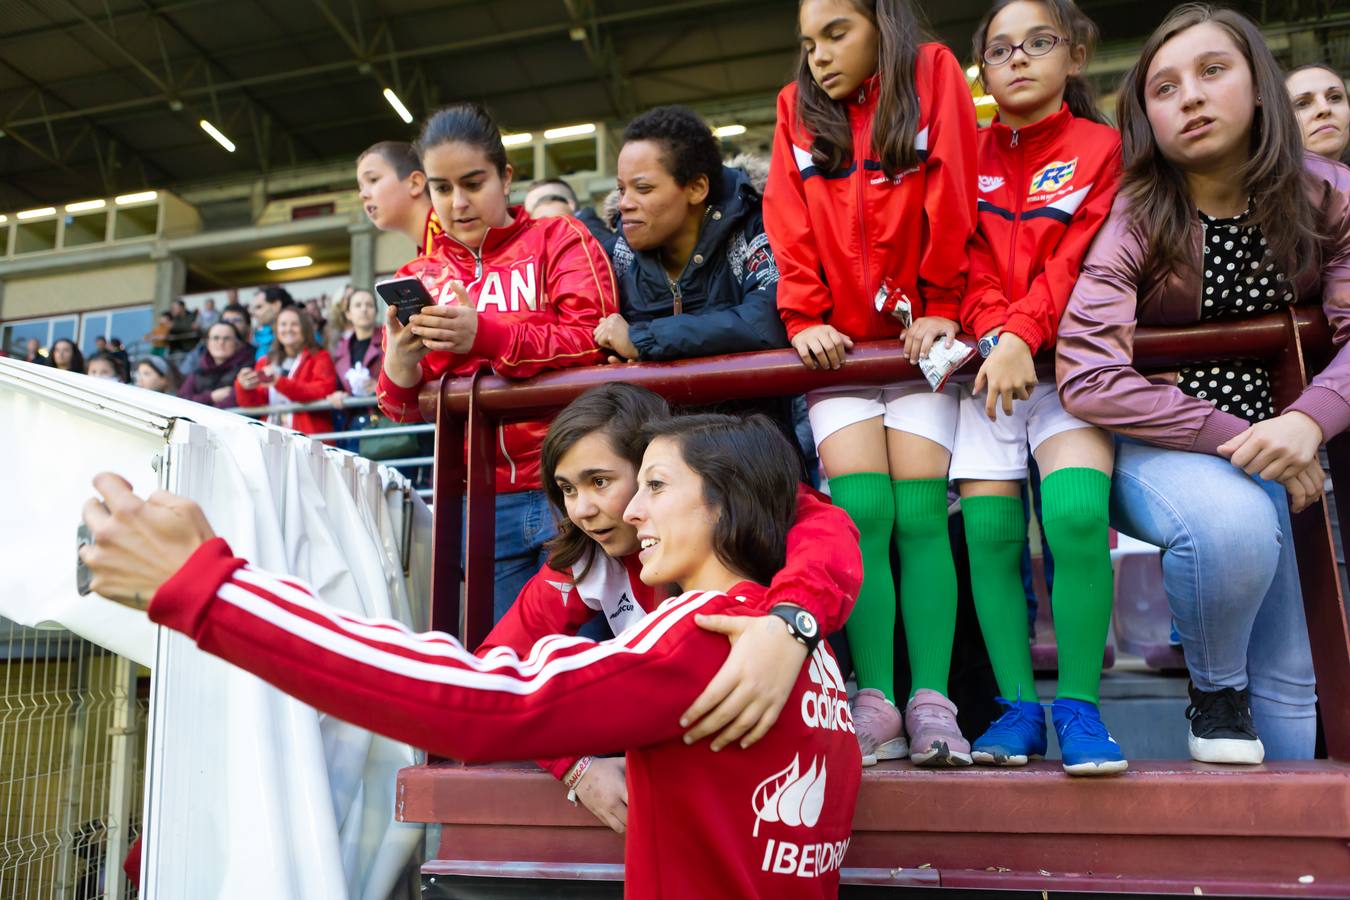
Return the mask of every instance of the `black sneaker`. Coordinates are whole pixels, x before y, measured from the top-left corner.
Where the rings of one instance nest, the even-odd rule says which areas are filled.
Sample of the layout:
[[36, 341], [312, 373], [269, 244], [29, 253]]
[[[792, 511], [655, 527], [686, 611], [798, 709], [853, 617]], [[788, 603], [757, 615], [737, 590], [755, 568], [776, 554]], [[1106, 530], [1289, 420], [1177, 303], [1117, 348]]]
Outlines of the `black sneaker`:
[[1191, 704], [1185, 712], [1190, 724], [1188, 739], [1189, 753], [1194, 760], [1208, 763], [1261, 764], [1264, 758], [1264, 748], [1252, 721], [1248, 690], [1222, 689], [1210, 692], [1202, 691], [1189, 684]]

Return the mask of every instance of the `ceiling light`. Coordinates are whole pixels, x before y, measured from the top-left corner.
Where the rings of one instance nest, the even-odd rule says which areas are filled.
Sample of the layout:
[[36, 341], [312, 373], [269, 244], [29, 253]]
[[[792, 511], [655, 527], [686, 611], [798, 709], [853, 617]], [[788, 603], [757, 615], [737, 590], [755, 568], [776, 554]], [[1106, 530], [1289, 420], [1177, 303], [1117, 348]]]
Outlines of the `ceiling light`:
[[413, 121], [413, 116], [404, 104], [391, 88], [384, 88], [383, 93], [384, 97], [395, 111], [405, 123], [411, 124]]
[[532, 141], [533, 137], [532, 133], [518, 133], [514, 134], [506, 134], [502, 135], [502, 141], [503, 145], [508, 147], [526, 144]]
[[266, 269], [274, 271], [307, 267], [311, 265], [313, 261], [311, 257], [307, 256], [294, 257], [271, 260], [266, 261]]
[[236, 151], [236, 145], [211, 123], [204, 119], [199, 120], [200, 127], [205, 131], [218, 143], [231, 154]]
[[713, 129], [714, 136], [718, 138], [728, 138], [738, 136], [746, 133], [747, 127], [740, 124], [730, 124]]
[[106, 200], [100, 199], [92, 200], [73, 203], [65, 205], [65, 211], [72, 213], [89, 211], [102, 209], [106, 207]]
[[0, 214], [0, 224], [5, 224], [8, 220], [6, 215]]
[[156, 200], [158, 196], [157, 191], [152, 190], [120, 195], [115, 198], [115, 203], [120, 206], [134, 204]]
[[965, 70], [966, 76], [971, 79], [976, 78], [979, 74], [979, 69], [977, 65], [972, 65]]
[[585, 41], [587, 35], [586, 29], [582, 26], [572, 26], [569, 30], [569, 36], [572, 41], [577, 42]]
[[15, 217], [20, 220], [25, 220], [54, 215], [57, 210], [53, 207], [46, 207], [18, 212]]
[[594, 123], [583, 124], [549, 129], [544, 132], [545, 139], [555, 139], [579, 137], [592, 134], [596, 131], [596, 127]]

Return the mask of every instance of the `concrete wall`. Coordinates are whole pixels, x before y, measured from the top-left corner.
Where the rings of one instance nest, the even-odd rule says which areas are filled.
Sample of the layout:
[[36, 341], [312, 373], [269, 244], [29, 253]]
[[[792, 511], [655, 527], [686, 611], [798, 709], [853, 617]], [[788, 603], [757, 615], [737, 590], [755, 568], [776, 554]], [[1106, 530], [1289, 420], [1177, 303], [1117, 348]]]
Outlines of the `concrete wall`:
[[156, 294], [156, 264], [152, 261], [91, 270], [76, 271], [5, 279], [0, 319], [13, 320], [152, 302]]

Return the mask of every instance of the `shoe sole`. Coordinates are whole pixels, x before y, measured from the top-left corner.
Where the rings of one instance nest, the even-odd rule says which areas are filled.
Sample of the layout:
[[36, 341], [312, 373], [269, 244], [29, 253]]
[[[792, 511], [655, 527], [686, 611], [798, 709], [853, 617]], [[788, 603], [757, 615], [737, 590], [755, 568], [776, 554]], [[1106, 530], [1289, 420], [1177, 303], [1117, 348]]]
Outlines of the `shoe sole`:
[[973, 760], [970, 754], [951, 750], [946, 741], [935, 741], [928, 750], [911, 751], [910, 760], [914, 765], [928, 767], [962, 767], [972, 765]]
[[1264, 746], [1260, 740], [1223, 739], [1201, 739], [1188, 732], [1188, 749], [1193, 760], [1210, 763], [1254, 765], [1261, 764], [1264, 759]]
[[1041, 754], [1009, 754], [1001, 752], [992, 752], [977, 750], [973, 750], [971, 756], [974, 764], [981, 765], [1003, 767], [1018, 767], [1027, 765], [1030, 760], [1043, 758]]
[[1128, 769], [1128, 760], [1113, 760], [1111, 761], [1096, 761], [1073, 764], [1063, 764], [1064, 770], [1069, 774], [1075, 776], [1099, 776], [1120, 774]]
[[881, 760], [888, 760], [903, 759], [909, 756], [909, 748], [906, 740], [902, 737], [883, 742], [873, 753], [862, 755], [862, 764], [864, 768], [874, 766]]

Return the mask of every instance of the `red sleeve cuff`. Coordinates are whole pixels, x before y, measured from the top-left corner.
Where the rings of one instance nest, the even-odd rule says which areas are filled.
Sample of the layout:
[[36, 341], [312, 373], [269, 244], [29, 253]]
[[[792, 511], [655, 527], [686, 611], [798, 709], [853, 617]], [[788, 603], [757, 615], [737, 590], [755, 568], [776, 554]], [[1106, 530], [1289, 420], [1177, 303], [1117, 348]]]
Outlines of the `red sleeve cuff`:
[[547, 771], [560, 781], [567, 773], [582, 757], [565, 757], [563, 758], [548, 760], [536, 760], [537, 764], [542, 768]]
[[494, 317], [479, 314], [477, 321], [477, 329], [474, 341], [469, 355], [495, 360], [503, 356], [510, 344], [510, 326]]
[[814, 319], [791, 310], [780, 310], [789, 341], [802, 331], [813, 326], [823, 324], [823, 319]]
[[1032, 317], [1019, 313], [1012, 313], [1003, 327], [1003, 332], [1012, 333], [1026, 342], [1033, 356], [1042, 349], [1046, 342], [1047, 337]]
[[222, 538], [214, 538], [201, 545], [174, 575], [157, 589], [148, 609], [149, 618], [156, 623], [186, 634], [196, 640], [200, 632], [208, 611], [219, 589], [247, 560], [234, 557], [227, 542]]
[[990, 306], [981, 311], [968, 323], [963, 322], [963, 327], [971, 334], [978, 339], [984, 336], [995, 329], [1003, 328], [1007, 320], [1007, 313], [1006, 306]]
[[938, 295], [931, 295], [924, 298], [923, 316], [937, 316], [960, 322], [960, 307], [959, 296], [944, 294]]
[[394, 383], [382, 369], [379, 376], [377, 387], [377, 398], [381, 412], [390, 419], [397, 422], [421, 422], [422, 418], [419, 403], [420, 385], [413, 387], [404, 387]]
[[1332, 389], [1321, 385], [1309, 385], [1295, 402], [1286, 408], [1285, 412], [1298, 411], [1312, 418], [1320, 427], [1325, 441], [1337, 436], [1350, 427], [1350, 406], [1342, 396]]
[[1201, 452], [1217, 456], [1217, 448], [1248, 429], [1251, 425], [1245, 420], [1232, 414], [1215, 409], [1206, 419], [1197, 435], [1191, 448], [1192, 452]]

